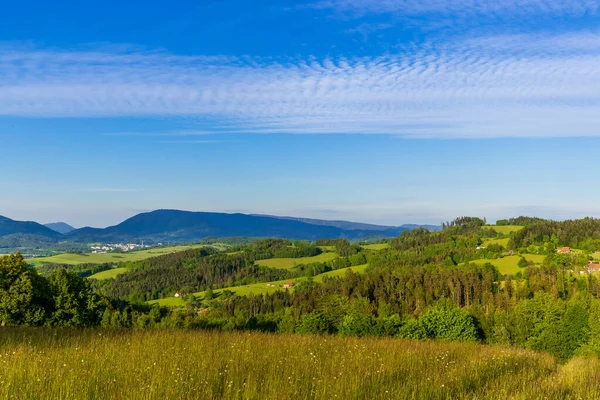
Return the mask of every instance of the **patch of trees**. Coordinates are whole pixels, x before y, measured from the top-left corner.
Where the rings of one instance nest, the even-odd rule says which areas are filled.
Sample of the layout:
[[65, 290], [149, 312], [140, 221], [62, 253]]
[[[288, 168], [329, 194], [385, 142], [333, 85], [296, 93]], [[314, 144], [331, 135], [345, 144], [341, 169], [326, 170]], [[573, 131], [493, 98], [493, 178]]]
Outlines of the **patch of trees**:
[[577, 220], [568, 220], [560, 222], [554, 221], [543, 221], [527, 226], [518, 232], [514, 234], [511, 244], [515, 248], [526, 248], [532, 245], [538, 246], [542, 245], [567, 246], [581, 249], [589, 251], [596, 251], [600, 250], [600, 220], [595, 218], [585, 218]]
[[29, 266], [20, 254], [0, 257], [0, 325], [51, 326], [65, 326], [76, 327], [97, 326], [100, 322], [100, 317], [107, 305], [107, 301], [95, 293], [88, 282], [80, 277], [76, 273], [61, 269], [56, 270], [47, 278], [39, 275], [34, 269]]
[[37, 271], [44, 275], [49, 275], [53, 271], [61, 269], [65, 269], [70, 271], [75, 272], [81, 277], [88, 277], [94, 274], [105, 271], [111, 269], [115, 267], [115, 263], [103, 263], [101, 264], [89, 263], [74, 265], [66, 264], [46, 263], [42, 265], [37, 267]]
[[[260, 282], [288, 279], [294, 276], [293, 272], [288, 270], [270, 268], [256, 265], [252, 259], [243, 253], [229, 255], [225, 254], [215, 254], [209, 255], [204, 252], [195, 250], [196, 254], [192, 257], [186, 257], [177, 253], [145, 260], [138, 263], [132, 263], [131, 272], [118, 275], [115, 279], [97, 282], [96, 285], [103, 294], [115, 298], [141, 300], [149, 300], [172, 296], [176, 292], [192, 293], [205, 290], [211, 287], [217, 288], [238, 285], [243, 285]], [[193, 255], [193, 251], [188, 251], [188, 255]]]
[[501, 226], [515, 225], [520, 226], [527, 226], [546, 221], [548, 221], [544, 219], [535, 217], [519, 216], [520, 217], [505, 219], [501, 219], [496, 221], [496, 225]]

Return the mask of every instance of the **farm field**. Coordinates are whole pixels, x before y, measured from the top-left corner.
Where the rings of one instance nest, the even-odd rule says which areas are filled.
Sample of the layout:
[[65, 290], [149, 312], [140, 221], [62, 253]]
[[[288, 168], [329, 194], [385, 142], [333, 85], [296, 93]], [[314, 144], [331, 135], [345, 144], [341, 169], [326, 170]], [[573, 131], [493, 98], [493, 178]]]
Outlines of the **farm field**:
[[600, 399], [600, 360], [576, 357], [561, 366], [549, 355], [521, 349], [463, 342], [432, 341], [414, 341], [390, 338], [349, 338], [322, 336], [174, 330], [116, 331], [99, 330], [4, 328], [0, 343], [0, 377], [0, 398], [143, 399], [376, 399], [540, 399]]
[[508, 235], [512, 233], [517, 232], [522, 229], [523, 229], [523, 226], [511, 225], [500, 226], [492, 225], [486, 225], [486, 227], [491, 228], [493, 228], [497, 233], [504, 234]]
[[114, 278], [119, 275], [123, 273], [127, 272], [128, 269], [124, 267], [118, 267], [120, 268], [115, 268], [97, 273], [89, 277], [90, 279], [103, 280]]
[[[490, 263], [498, 268], [499, 272], [503, 274], [515, 274], [520, 271], [524, 271], [524, 269], [519, 267], [518, 263], [520, 259], [520, 256], [515, 255], [513, 256], [509, 256], [502, 258], [493, 260], [481, 259], [472, 261], [473, 263], [480, 264]], [[527, 254], [523, 256], [529, 261], [531, 261], [536, 264], [540, 264], [546, 256], [542, 255]]]
[[[152, 257], [171, 253], [196, 248], [204, 247], [207, 245], [181, 245], [179, 246], [174, 246], [145, 250], [122, 253], [114, 253], [96, 254], [90, 253], [78, 254], [66, 253], [48, 257], [33, 258], [27, 261], [35, 267], [46, 263], [74, 265], [92, 263], [96, 264], [111, 263], [116, 263], [128, 261], [138, 261]], [[220, 249], [225, 248], [225, 245], [213, 245]]]
[[[292, 282], [296, 284], [309, 278], [303, 277], [286, 280], [259, 283], [241, 286], [234, 286], [226, 288], [212, 290], [214, 294], [218, 294], [226, 290], [233, 292], [241, 296], [246, 296], [252, 293], [255, 295], [272, 293], [278, 290], [284, 290], [282, 287], [285, 282]], [[363, 265], [345, 268], [344, 268], [317, 275], [313, 278], [315, 282], [322, 282], [325, 277], [343, 276], [348, 270], [358, 273], [364, 273], [364, 272], [368, 265]], [[185, 301], [180, 298], [171, 297], [163, 299], [148, 301], [149, 304], [157, 304], [161, 306], [176, 307], [180, 307], [185, 305]], [[206, 292], [198, 292], [192, 294], [197, 298], [202, 299]]]
[[338, 253], [331, 252], [327, 252], [313, 257], [291, 258], [275, 258], [263, 260], [256, 261], [256, 264], [273, 268], [286, 269], [291, 269], [298, 265], [303, 264], [308, 264], [318, 262], [326, 262], [331, 261], [339, 257]]
[[488, 246], [493, 244], [497, 244], [502, 246], [506, 248], [508, 247], [508, 243], [510, 239], [511, 238], [504, 238], [502, 239], [492, 239], [484, 241], [483, 246]]
[[365, 249], [374, 250], [381, 250], [386, 249], [390, 247], [388, 243], [378, 243], [374, 244], [362, 245], [361, 247]]

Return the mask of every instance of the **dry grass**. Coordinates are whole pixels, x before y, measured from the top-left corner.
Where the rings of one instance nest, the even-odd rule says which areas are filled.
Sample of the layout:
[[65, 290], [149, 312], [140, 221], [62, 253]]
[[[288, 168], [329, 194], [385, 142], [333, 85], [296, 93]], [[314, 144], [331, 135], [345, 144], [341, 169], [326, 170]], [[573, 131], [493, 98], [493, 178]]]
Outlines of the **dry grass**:
[[350, 338], [186, 331], [144, 331], [118, 332], [91, 330], [2, 329], [0, 336], [0, 398], [35, 399], [367, 399], [439, 399], [482, 398], [501, 399], [574, 398], [597, 399], [600, 388], [600, 362], [595, 359], [575, 359], [563, 367], [557, 366], [550, 356], [523, 350], [463, 343], [409, 341], [393, 339]]

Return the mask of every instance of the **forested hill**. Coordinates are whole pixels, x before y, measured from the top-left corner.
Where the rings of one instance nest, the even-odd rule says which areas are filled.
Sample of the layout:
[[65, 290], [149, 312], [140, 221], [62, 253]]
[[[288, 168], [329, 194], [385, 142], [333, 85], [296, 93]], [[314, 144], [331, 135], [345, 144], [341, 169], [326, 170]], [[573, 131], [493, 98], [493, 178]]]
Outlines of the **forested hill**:
[[431, 225], [407, 224], [399, 226], [388, 226], [354, 222], [339, 220], [326, 220], [318, 219], [283, 216], [278, 216], [253, 214], [252, 215], [283, 219], [302, 222], [314, 225], [331, 226], [346, 230], [355, 230], [379, 232], [383, 233], [387, 236], [396, 236], [406, 230], [421, 228], [425, 228], [431, 231], [435, 231], [441, 229], [441, 226]]
[[0, 237], [5, 236], [18, 234], [25, 235], [36, 235], [55, 239], [61, 237], [61, 234], [53, 230], [38, 223], [34, 222], [15, 221], [6, 217], [0, 216]]
[[75, 228], [70, 225], [63, 222], [56, 222], [54, 223], [44, 224], [44, 226], [62, 234], [66, 234], [75, 230]]
[[79, 242], [110, 242], [138, 240], [177, 242], [198, 240], [207, 237], [230, 237], [234, 236], [257, 237], [277, 237], [308, 240], [315, 240], [321, 238], [339, 238], [358, 239], [373, 236], [384, 236], [391, 237], [396, 236], [405, 229], [399, 228], [389, 231], [374, 232], [370, 230], [343, 229], [339, 227], [309, 224], [304, 222], [264, 216], [237, 214], [197, 212], [191, 212], [175, 210], [158, 210], [152, 212], [139, 214], [117, 225], [105, 229], [85, 228], [76, 230], [65, 236], [67, 239]]

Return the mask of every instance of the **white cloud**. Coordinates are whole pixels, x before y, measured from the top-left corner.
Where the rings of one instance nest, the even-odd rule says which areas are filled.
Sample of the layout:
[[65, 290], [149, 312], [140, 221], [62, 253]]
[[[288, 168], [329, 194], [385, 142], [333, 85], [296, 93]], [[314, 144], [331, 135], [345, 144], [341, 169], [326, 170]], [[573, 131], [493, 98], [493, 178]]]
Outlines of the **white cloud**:
[[430, 14], [449, 14], [462, 17], [488, 15], [492, 16], [507, 15], [525, 15], [529, 16], [542, 14], [559, 16], [570, 15], [580, 16], [597, 14], [600, 7], [600, 2], [596, 0], [321, 0], [310, 3], [311, 7], [319, 9], [331, 9], [344, 12], [351, 12], [359, 15], [371, 13], [397, 13], [410, 16]]
[[[521, 137], [600, 136], [600, 50], [600, 35], [596, 32], [587, 31], [562, 35], [529, 35], [495, 36], [404, 49], [398, 54], [370, 58], [300, 59], [276, 59], [212, 57], [186, 57], [147, 51], [124, 52], [99, 50], [67, 51], [6, 48], [0, 54], [0, 115], [46, 117], [133, 116], [196, 116], [217, 121], [229, 132], [286, 133], [373, 133], [419, 137]], [[188, 131], [157, 133], [157, 136], [190, 136], [213, 131]]]

